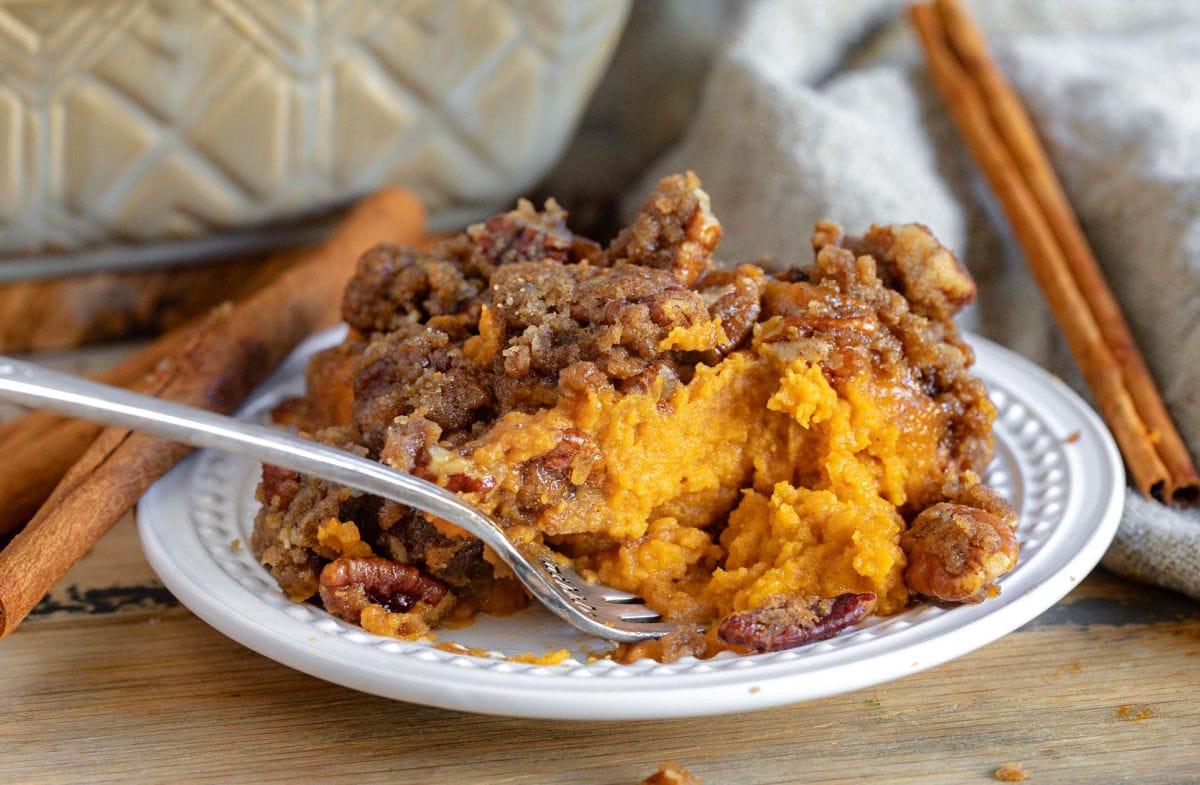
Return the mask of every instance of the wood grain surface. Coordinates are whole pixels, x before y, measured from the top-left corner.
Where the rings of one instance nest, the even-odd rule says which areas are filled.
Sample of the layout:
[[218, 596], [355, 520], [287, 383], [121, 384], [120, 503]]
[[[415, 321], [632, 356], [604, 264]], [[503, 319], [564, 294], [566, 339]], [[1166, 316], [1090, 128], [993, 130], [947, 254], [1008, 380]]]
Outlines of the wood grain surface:
[[144, 563], [132, 520], [125, 520], [62, 582], [24, 625], [0, 645], [0, 759], [5, 781], [19, 783], [136, 782], [291, 782], [328, 778], [330, 782], [565, 783], [612, 785], [638, 782], [668, 758], [681, 762], [706, 783], [987, 783], [1004, 763], [1020, 763], [1033, 783], [1196, 783], [1200, 711], [1194, 688], [1200, 678], [1200, 604], [1098, 572], [1035, 622], [977, 652], [909, 678], [835, 697], [774, 710], [698, 719], [617, 723], [536, 721], [456, 713], [377, 698], [317, 680], [263, 658], [217, 633], [177, 604]]

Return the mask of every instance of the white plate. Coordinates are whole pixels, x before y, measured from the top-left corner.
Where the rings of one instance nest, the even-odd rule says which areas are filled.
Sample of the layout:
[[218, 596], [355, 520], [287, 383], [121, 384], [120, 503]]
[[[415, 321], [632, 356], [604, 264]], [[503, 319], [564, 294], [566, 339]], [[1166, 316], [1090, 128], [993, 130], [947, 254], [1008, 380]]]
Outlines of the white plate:
[[[311, 606], [289, 602], [249, 551], [258, 465], [209, 451], [195, 453], [152, 487], [139, 505], [138, 524], [146, 555], [163, 582], [182, 603], [221, 632], [265, 656], [322, 679], [386, 697], [459, 710], [516, 716], [571, 719], [636, 719], [693, 716], [760, 709], [842, 693], [921, 671], [990, 643], [1040, 614], [1066, 594], [1095, 566], [1115, 533], [1125, 486], [1124, 468], [1112, 439], [1096, 415], [1058, 379], [1011, 352], [976, 337], [977, 370], [998, 408], [996, 456], [985, 478], [1019, 507], [1021, 555], [1017, 568], [1001, 580], [1001, 596], [974, 606], [942, 607], [926, 604], [888, 618], [872, 618], [832, 639], [781, 652], [660, 664], [647, 661], [624, 665], [588, 657], [606, 648], [603, 642], [583, 636], [537, 607], [505, 619], [482, 618], [468, 628], [439, 632], [439, 639], [510, 656], [569, 649], [574, 657], [562, 666], [535, 666], [502, 659], [460, 655], [423, 644], [372, 636]], [[258, 416], [282, 396], [301, 392], [306, 355], [341, 338], [333, 330], [310, 339], [244, 406], [243, 416]]]

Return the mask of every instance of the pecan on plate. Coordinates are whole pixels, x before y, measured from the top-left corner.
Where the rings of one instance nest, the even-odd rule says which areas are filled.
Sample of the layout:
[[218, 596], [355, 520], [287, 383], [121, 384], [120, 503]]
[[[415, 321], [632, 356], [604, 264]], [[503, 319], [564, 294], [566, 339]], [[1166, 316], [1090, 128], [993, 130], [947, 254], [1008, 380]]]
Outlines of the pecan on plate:
[[351, 623], [359, 623], [363, 609], [372, 604], [380, 605], [390, 613], [403, 613], [411, 610], [420, 602], [432, 608], [439, 606], [449, 593], [445, 585], [414, 567], [376, 556], [366, 557], [344, 557], [333, 560], [324, 567], [320, 576], [320, 595], [326, 609], [331, 613]]
[[845, 593], [832, 598], [798, 598], [786, 596], [775, 597], [760, 608], [730, 614], [718, 626], [718, 635], [724, 642], [747, 647], [762, 652], [781, 650], [829, 638], [866, 617], [875, 605], [875, 594], [868, 593]]
[[1009, 509], [985, 509], [981, 506], [943, 502], [923, 510], [901, 536], [900, 544], [907, 557], [905, 580], [911, 590], [936, 600], [964, 603], [977, 603], [983, 600], [996, 579], [1014, 568], [1020, 548], [1014, 529], [1015, 514]]

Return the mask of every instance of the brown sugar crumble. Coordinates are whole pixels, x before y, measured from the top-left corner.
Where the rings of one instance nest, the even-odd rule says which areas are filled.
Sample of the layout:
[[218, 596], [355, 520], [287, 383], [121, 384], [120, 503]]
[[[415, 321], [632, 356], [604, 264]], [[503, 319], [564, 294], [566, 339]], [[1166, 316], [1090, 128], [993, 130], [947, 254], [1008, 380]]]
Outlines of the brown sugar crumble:
[[[722, 229], [697, 178], [688, 174], [664, 178], [633, 221], [606, 247], [569, 231], [564, 210], [551, 199], [540, 212], [526, 202], [425, 250], [383, 245], [364, 255], [343, 296], [347, 339], [310, 359], [306, 395], [281, 407], [279, 417], [308, 436], [438, 483], [497, 517], [515, 543], [550, 548], [590, 578], [638, 595], [682, 630], [664, 639], [620, 649], [616, 659], [706, 657], [721, 650], [770, 651], [829, 637], [872, 614], [891, 615], [926, 597], [947, 602], [983, 602], [1017, 561], [1016, 512], [978, 479], [992, 454], [994, 409], [971, 367], [974, 357], [952, 318], [975, 297], [975, 284], [953, 255], [919, 224], [876, 226], [855, 238], [830, 221], [816, 225], [810, 261], [776, 272], [715, 259]], [[268, 465], [263, 471], [251, 549], [293, 601], [321, 600], [329, 611], [379, 634], [413, 638], [481, 614], [509, 615], [530, 601], [513, 575], [473, 537], [440, 519], [318, 479]]]
[[1002, 765], [993, 773], [996, 779], [1003, 782], [1020, 782], [1024, 781], [1029, 777], [1022, 764], [1009, 762]]

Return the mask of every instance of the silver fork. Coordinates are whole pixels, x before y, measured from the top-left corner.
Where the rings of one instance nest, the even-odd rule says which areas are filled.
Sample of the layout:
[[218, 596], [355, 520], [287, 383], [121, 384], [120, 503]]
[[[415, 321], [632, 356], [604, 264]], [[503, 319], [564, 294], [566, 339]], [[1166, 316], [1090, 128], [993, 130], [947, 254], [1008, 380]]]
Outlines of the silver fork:
[[477, 536], [507, 564], [534, 597], [566, 622], [589, 634], [614, 641], [631, 643], [659, 637], [675, 628], [633, 595], [604, 586], [587, 583], [572, 567], [560, 565], [547, 555], [521, 552], [505, 535], [503, 527], [490, 516], [440, 486], [373, 461], [275, 429], [91, 381], [6, 357], [0, 357], [0, 399], [26, 406], [141, 431], [193, 446], [231, 453], [328, 480], [413, 507], [446, 520]]

